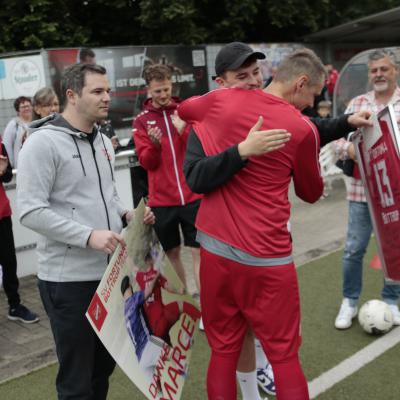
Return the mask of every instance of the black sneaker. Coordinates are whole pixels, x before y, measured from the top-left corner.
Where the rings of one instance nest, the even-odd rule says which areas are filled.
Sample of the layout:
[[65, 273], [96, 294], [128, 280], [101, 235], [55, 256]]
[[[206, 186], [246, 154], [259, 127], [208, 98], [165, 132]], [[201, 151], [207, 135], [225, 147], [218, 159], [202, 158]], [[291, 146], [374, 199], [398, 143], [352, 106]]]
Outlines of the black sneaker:
[[9, 320], [18, 321], [29, 324], [38, 322], [39, 320], [38, 316], [23, 305], [21, 304], [20, 304], [14, 308], [10, 308], [9, 310], [8, 317]]

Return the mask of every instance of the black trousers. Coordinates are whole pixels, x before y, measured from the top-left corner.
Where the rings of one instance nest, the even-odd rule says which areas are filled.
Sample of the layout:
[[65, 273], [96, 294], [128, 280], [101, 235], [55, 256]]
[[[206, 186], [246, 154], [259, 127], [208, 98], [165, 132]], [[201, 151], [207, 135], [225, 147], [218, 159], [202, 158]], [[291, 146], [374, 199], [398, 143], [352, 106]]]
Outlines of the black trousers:
[[137, 167], [130, 168], [131, 175], [132, 191], [133, 196], [134, 208], [136, 208], [140, 202], [142, 198], [148, 196], [148, 179], [147, 172], [144, 168], [140, 166], [135, 166]]
[[59, 364], [59, 368], [56, 380], [56, 384], [59, 400], [106, 400], [109, 384], [109, 378], [115, 367], [115, 362], [101, 342], [88, 321], [85, 314], [99, 282], [52, 282], [39, 280], [38, 284], [41, 297], [46, 311], [49, 317], [52, 331], [54, 336]]
[[2, 266], [3, 274], [3, 285], [8, 301], [10, 308], [16, 307], [20, 302], [20, 297], [18, 293], [19, 282], [17, 276], [17, 263], [15, 251], [15, 247], [12, 228], [12, 221], [11, 216], [0, 219], [0, 265]]

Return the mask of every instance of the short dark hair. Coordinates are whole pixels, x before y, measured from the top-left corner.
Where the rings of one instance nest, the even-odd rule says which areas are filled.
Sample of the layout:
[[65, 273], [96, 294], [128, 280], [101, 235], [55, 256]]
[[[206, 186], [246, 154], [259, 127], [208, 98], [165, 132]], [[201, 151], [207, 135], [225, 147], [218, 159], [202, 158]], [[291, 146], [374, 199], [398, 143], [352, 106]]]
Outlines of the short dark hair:
[[94, 51], [90, 48], [82, 48], [79, 53], [79, 58], [80, 62], [84, 62], [88, 56], [93, 58], [96, 56]]
[[19, 112], [19, 108], [21, 103], [28, 102], [32, 104], [32, 102], [30, 98], [25, 96], [18, 96], [20, 97], [16, 98], [13, 104], [16, 111]]
[[85, 85], [85, 78], [88, 73], [105, 75], [107, 71], [104, 67], [96, 64], [75, 64], [68, 67], [64, 72], [61, 79], [61, 91], [62, 101], [65, 105], [66, 97], [66, 92], [68, 89], [72, 90], [80, 95], [82, 94], [82, 90]]
[[163, 64], [152, 64], [145, 68], [143, 75], [147, 85], [152, 81], [155, 80], [160, 81], [167, 80], [171, 80], [172, 78], [173, 69], [169, 65]]
[[287, 56], [278, 67], [274, 79], [276, 81], [285, 82], [290, 81], [303, 73], [310, 78], [309, 85], [317, 85], [327, 78], [327, 72], [325, 67], [320, 58], [310, 49], [304, 48], [295, 51]]

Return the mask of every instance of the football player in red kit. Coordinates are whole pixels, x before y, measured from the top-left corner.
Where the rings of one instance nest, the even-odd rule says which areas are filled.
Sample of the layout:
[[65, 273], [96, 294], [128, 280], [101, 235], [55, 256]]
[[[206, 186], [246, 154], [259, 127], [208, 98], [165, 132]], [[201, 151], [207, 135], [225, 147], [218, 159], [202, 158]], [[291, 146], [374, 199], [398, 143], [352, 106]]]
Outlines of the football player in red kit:
[[[319, 147], [319, 136], [315, 126], [298, 111], [313, 103], [314, 97], [321, 91], [326, 74], [323, 64], [311, 50], [300, 50], [290, 55], [282, 62], [272, 83], [266, 90], [221, 89], [184, 102], [179, 109], [180, 118], [192, 123], [205, 154], [210, 157], [232, 147], [243, 159], [248, 159], [246, 167], [241, 169], [226, 183], [206, 194], [200, 206], [196, 223], [201, 250], [200, 278], [202, 287], [201, 300], [205, 329], [212, 351], [207, 381], [209, 399], [236, 400], [235, 371], [243, 340], [248, 324], [252, 327], [263, 346], [274, 369], [277, 398], [281, 400], [304, 400], [309, 399], [307, 385], [298, 357], [300, 342], [300, 310], [297, 278], [291, 252], [291, 240], [288, 224], [290, 216], [290, 204], [288, 200], [288, 190], [292, 177], [297, 196], [311, 203], [318, 200], [322, 193], [323, 185], [318, 163]], [[283, 147], [271, 153], [248, 157], [243, 148], [249, 129], [260, 116], [257, 126], [267, 129], [282, 128], [291, 133], [291, 140]]]

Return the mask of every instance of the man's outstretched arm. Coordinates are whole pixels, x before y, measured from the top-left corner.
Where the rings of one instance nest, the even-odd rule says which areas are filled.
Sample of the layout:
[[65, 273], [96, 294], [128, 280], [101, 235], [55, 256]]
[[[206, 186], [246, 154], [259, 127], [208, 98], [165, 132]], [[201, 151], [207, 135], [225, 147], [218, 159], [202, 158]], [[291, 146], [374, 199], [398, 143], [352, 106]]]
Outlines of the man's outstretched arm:
[[369, 119], [371, 114], [369, 111], [362, 111], [352, 114], [343, 114], [342, 116], [335, 118], [309, 118], [316, 126], [319, 132], [321, 147], [331, 142], [347, 136], [351, 132], [358, 128], [372, 126], [372, 121]]

